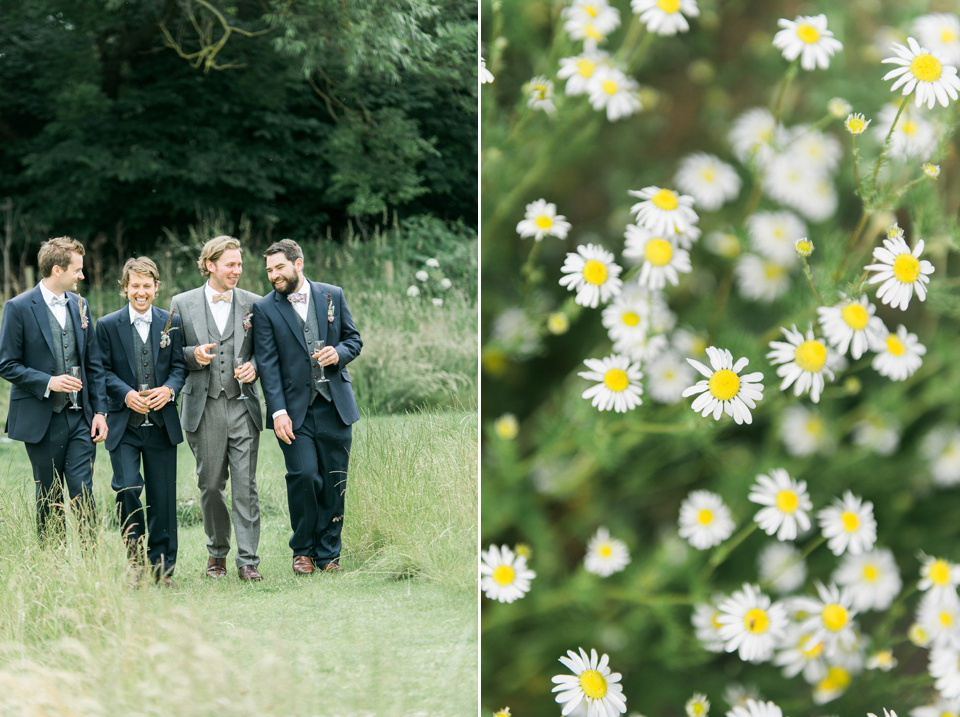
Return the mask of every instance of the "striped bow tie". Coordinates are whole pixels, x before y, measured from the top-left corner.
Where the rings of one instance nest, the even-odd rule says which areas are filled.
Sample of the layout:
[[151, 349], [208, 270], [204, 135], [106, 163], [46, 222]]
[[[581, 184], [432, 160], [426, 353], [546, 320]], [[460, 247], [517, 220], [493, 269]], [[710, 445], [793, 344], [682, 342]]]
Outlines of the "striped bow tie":
[[133, 320], [134, 326], [141, 325], [150, 326], [152, 322], [152, 317], [136, 316]]
[[51, 307], [58, 306], [67, 306], [68, 302], [68, 297], [65, 295], [61, 297], [51, 297], [49, 304]]
[[216, 303], [220, 301], [223, 301], [230, 304], [232, 297], [232, 291], [228, 291], [223, 293], [214, 293], [212, 297], [212, 303]]
[[300, 303], [307, 303], [307, 298], [306, 294], [298, 293], [288, 295], [287, 297], [291, 304]]

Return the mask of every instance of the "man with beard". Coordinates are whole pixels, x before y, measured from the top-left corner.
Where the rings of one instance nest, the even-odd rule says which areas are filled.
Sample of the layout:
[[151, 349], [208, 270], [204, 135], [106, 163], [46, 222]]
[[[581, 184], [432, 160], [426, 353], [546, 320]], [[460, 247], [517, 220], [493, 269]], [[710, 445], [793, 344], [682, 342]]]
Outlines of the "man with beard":
[[363, 346], [340, 287], [306, 279], [303, 274], [303, 251], [294, 240], [284, 239], [271, 245], [264, 253], [268, 277], [275, 290], [254, 304], [254, 337], [267, 413], [267, 428], [273, 428], [285, 459], [288, 503], [293, 533], [289, 543], [293, 553], [293, 571], [301, 576], [319, 571], [339, 571], [347, 471], [352, 429], [359, 416], [346, 365], [358, 355]]

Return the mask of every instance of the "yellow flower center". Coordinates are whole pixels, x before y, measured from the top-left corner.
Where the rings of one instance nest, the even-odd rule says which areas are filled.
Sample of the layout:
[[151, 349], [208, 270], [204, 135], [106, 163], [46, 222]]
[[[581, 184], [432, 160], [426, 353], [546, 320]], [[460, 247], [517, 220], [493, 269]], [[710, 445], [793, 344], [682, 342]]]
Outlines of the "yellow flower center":
[[602, 285], [606, 282], [608, 274], [607, 266], [601, 261], [591, 259], [586, 261], [582, 273], [584, 279], [587, 283], [598, 286]]
[[598, 551], [601, 557], [608, 558], [613, 554], [612, 546], [608, 543], [604, 543], [600, 545], [600, 546]]
[[945, 711], [941, 713], [940, 717], [960, 717], [957, 713]]
[[662, 210], [671, 211], [677, 209], [679, 203], [678, 198], [676, 193], [667, 189], [659, 189], [654, 195], [651, 200], [656, 207]]
[[708, 182], [712, 182], [715, 178], [715, 173], [712, 169], [708, 168], [703, 170], [702, 175], [703, 179]]
[[953, 623], [953, 618], [952, 614], [946, 611], [941, 611], [939, 616], [940, 620], [941, 626], [945, 628], [949, 628]]
[[714, 628], [719, 630], [722, 626], [718, 619], [721, 614], [718, 612], [713, 614], [712, 620], [712, 624]]
[[807, 23], [801, 23], [797, 25], [797, 35], [801, 41], [807, 44], [813, 44], [817, 43], [820, 37], [820, 32], [813, 26]]
[[610, 390], [616, 392], [622, 392], [628, 387], [629, 381], [626, 370], [613, 368], [606, 371], [604, 375], [604, 385]]
[[866, 564], [863, 569], [863, 577], [866, 581], [870, 582], [874, 582], [878, 579], [879, 575], [879, 570], [875, 565], [871, 564]]
[[845, 323], [853, 330], [862, 330], [867, 326], [869, 318], [866, 308], [857, 303], [852, 303], [842, 309], [841, 315]]
[[844, 530], [849, 533], [855, 532], [859, 527], [860, 520], [858, 515], [851, 511], [843, 511], [841, 515], [841, 520]]
[[602, 82], [602, 88], [606, 94], [611, 95], [611, 96], [617, 93], [618, 89], [618, 85], [615, 80], [607, 79]]
[[797, 494], [791, 490], [781, 490], [777, 493], [776, 500], [777, 509], [785, 513], [793, 513], [798, 507], [798, 503], [799, 503]]
[[537, 84], [532, 88], [532, 92], [536, 100], [545, 100], [547, 97], [548, 90], [546, 85], [542, 84]]
[[589, 38], [598, 42], [602, 41], [604, 39], [604, 35], [591, 23], [590, 23], [585, 26], [584, 31], [585, 36]]
[[900, 130], [906, 135], [911, 136], [916, 133], [917, 128], [916, 124], [913, 120], [909, 119], [905, 119], [903, 123], [900, 126]]
[[785, 273], [785, 268], [773, 262], [769, 261], [764, 263], [764, 269], [765, 277], [771, 280], [781, 278]]
[[862, 116], [857, 116], [855, 115], [848, 118], [845, 122], [845, 126], [849, 133], [856, 135], [862, 134], [865, 130], [867, 126], [866, 119]]
[[585, 12], [592, 18], [596, 18], [598, 15], [597, 7], [591, 4], [589, 4], [584, 7]]
[[590, 669], [582, 672], [579, 679], [581, 689], [586, 697], [597, 700], [603, 698], [607, 693], [608, 688], [606, 679], [601, 675], [599, 671]]
[[886, 342], [887, 350], [892, 354], [896, 356], [902, 356], [906, 350], [902, 341], [895, 335], [892, 334], [887, 337]]
[[660, 10], [668, 14], [672, 14], [678, 12], [680, 7], [680, 0], [657, 0], [657, 4]]
[[661, 238], [656, 238], [648, 241], [644, 248], [644, 254], [645, 260], [655, 266], [660, 267], [667, 265], [670, 261], [672, 257], [672, 247], [669, 241]]
[[500, 565], [494, 569], [492, 576], [494, 582], [501, 586], [511, 585], [513, 583], [515, 576], [515, 570], [510, 565]]
[[804, 371], [816, 373], [822, 370], [826, 362], [827, 354], [826, 347], [820, 341], [814, 340], [806, 340], [795, 349], [795, 360], [798, 366]]
[[940, 38], [942, 43], [947, 44], [954, 42], [956, 39], [956, 35], [951, 29], [947, 28], [943, 28], [940, 34]]
[[812, 253], [814, 248], [813, 244], [810, 240], [806, 239], [800, 239], [796, 245], [796, 249], [800, 254], [804, 256], [808, 256]]
[[709, 380], [708, 385], [710, 393], [717, 399], [723, 401], [731, 400], [739, 393], [740, 387], [740, 378], [735, 372], [729, 369], [722, 369], [713, 373]]
[[584, 58], [579, 58], [576, 64], [579, 75], [588, 80], [592, 75], [596, 68], [597, 63], [591, 60]]
[[919, 274], [919, 260], [911, 254], [900, 254], [894, 259], [893, 266], [893, 272], [896, 279], [902, 283], [907, 284], [917, 281]]
[[828, 669], [827, 676], [820, 682], [819, 686], [824, 690], [832, 691], [845, 689], [851, 681], [851, 673], [843, 667], [833, 666]]
[[805, 428], [808, 433], [818, 438], [824, 431], [824, 425], [821, 419], [817, 416], [812, 416], [805, 422]]
[[548, 216], [544, 215], [540, 215], [535, 218], [534, 222], [537, 228], [544, 231], [549, 230], [552, 226], [554, 222], [552, 218]]
[[923, 53], [915, 57], [910, 64], [910, 70], [916, 79], [923, 82], [934, 82], [940, 79], [942, 75], [942, 63], [929, 53]]
[[769, 618], [765, 610], [758, 608], [751, 608], [745, 613], [744, 620], [744, 624], [747, 630], [753, 634], [763, 634], [769, 629]]
[[640, 317], [638, 313], [630, 311], [626, 311], [621, 314], [621, 320], [624, 325], [632, 327], [639, 325], [640, 321]]
[[949, 584], [950, 578], [950, 567], [948, 561], [941, 559], [937, 559], [931, 566], [929, 573], [929, 576], [932, 582], [937, 585], [945, 585]]
[[699, 511], [697, 519], [701, 525], [710, 525], [713, 521], [713, 514], [711, 510], [703, 508]]
[[[810, 647], [802, 650], [804, 657], [808, 659], [815, 659], [821, 655], [823, 648], [822, 642], [817, 642]], [[805, 638], [804, 642], [808, 644], [810, 641]]]
[[691, 712], [694, 717], [704, 717], [707, 713], [706, 707], [703, 702], [697, 701], [692, 705]]
[[825, 626], [828, 630], [834, 631], [838, 631], [844, 628], [848, 622], [848, 611], [842, 606], [838, 604], [827, 604], [822, 611], [822, 619]]

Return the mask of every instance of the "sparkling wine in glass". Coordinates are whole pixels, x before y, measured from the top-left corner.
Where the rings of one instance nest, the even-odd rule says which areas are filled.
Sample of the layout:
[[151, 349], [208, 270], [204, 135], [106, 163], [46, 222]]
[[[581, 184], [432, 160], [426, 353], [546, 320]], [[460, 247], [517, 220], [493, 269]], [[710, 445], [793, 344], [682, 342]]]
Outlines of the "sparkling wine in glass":
[[[239, 357], [235, 357], [234, 362], [235, 377], [237, 376], [237, 372], [246, 362], [243, 358]], [[238, 376], [237, 378], [240, 389], [240, 394], [238, 398], [240, 400], [247, 400], [248, 398], [243, 391], [244, 383]]]
[[[317, 355], [325, 346], [325, 340], [317, 340], [312, 342], [313, 355]], [[317, 380], [317, 383], [325, 383], [330, 381], [325, 377], [324, 366], [320, 365], [320, 375]], [[319, 357], [318, 359], [317, 358], [319, 364]]]
[[[70, 410], [82, 410], [78, 400], [78, 392], [73, 390], [70, 394], [71, 403]], [[80, 378], [80, 366], [71, 366], [68, 370], [71, 377]]]
[[[142, 397], [149, 394], [150, 387], [149, 384], [141, 383], [139, 386], [139, 393]], [[141, 424], [144, 428], [156, 425], [152, 423], [149, 418], [149, 410], [148, 413], [144, 415], [144, 422]]]

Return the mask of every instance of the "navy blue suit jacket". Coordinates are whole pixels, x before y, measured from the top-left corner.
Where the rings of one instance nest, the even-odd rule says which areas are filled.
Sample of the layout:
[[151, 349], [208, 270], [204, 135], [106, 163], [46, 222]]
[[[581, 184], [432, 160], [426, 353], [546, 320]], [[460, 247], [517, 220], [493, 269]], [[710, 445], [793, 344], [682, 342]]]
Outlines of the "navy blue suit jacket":
[[[108, 435], [105, 445], [108, 450], [113, 450], [118, 446], [133, 411], [125, 404], [125, 397], [132, 390], [137, 390], [133, 335], [128, 305], [102, 318], [97, 322], [96, 332], [104, 365], [108, 413], [107, 417]], [[168, 386], [174, 390], [174, 397], [160, 411], [169, 440], [174, 446], [184, 441], [175, 400], [186, 380], [187, 370], [183, 355], [183, 340], [179, 314], [174, 314], [169, 331], [170, 343], [161, 349], [161, 333], [171, 313], [153, 305], [150, 331], [156, 375], [155, 379], [156, 385]]]
[[[2, 324], [0, 328], [0, 376], [12, 384], [6, 428], [10, 438], [28, 443], [38, 443], [46, 433], [53, 413], [53, 391], [48, 397], [44, 397], [50, 379], [56, 372], [56, 363], [49, 317], [41, 290], [38, 286], [9, 300], [4, 307]], [[76, 329], [77, 347], [83, 384], [80, 399], [86, 421], [91, 424], [95, 413], [106, 412], [104, 373], [88, 302], [75, 293], [67, 292], [68, 301], [67, 309]], [[80, 310], [81, 300], [88, 325], [83, 329]]]
[[[260, 380], [266, 404], [266, 427], [273, 428], [273, 412], [285, 408], [296, 431], [305, 419], [311, 393], [311, 356], [298, 321], [297, 313], [285, 295], [273, 291], [253, 304], [253, 320], [254, 342]], [[362, 343], [340, 287], [305, 279], [310, 287], [310, 306], [316, 310], [321, 339], [337, 350], [340, 363], [324, 367], [334, 403], [343, 422], [349, 426], [360, 418], [346, 365], [360, 353]], [[332, 323], [328, 321], [328, 291], [334, 310]]]

